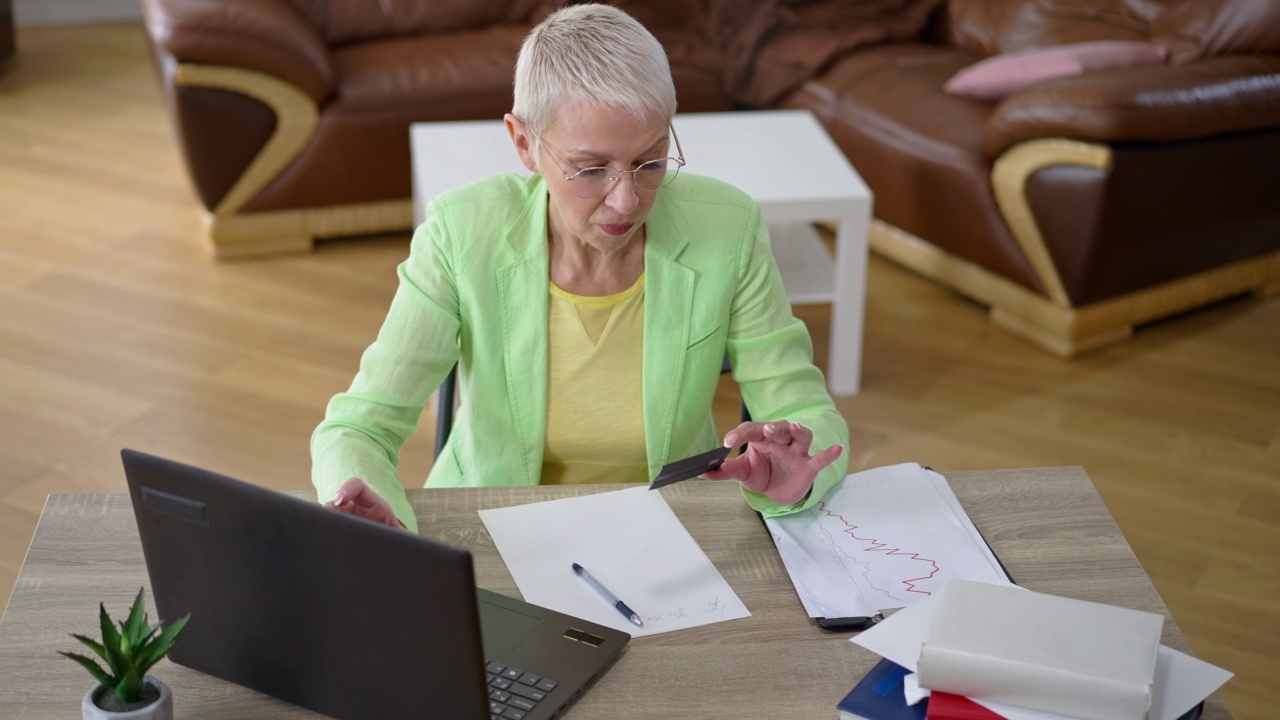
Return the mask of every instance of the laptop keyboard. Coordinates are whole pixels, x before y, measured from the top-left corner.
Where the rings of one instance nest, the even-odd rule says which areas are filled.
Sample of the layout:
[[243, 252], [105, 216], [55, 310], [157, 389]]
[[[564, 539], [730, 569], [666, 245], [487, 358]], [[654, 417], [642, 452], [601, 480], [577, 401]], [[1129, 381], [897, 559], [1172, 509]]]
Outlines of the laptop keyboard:
[[552, 690], [558, 686], [554, 680], [535, 675], [514, 667], [506, 666], [496, 662], [488, 662], [486, 668], [488, 682], [491, 718], [495, 720], [524, 720]]

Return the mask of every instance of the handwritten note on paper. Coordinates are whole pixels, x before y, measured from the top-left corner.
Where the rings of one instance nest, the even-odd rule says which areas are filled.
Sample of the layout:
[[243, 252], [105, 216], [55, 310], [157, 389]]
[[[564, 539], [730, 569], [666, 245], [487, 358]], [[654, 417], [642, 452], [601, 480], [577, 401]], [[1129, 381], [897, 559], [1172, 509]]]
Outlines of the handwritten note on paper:
[[[749, 612], [659, 494], [641, 487], [478, 512], [526, 601], [595, 622], [639, 637], [751, 616]], [[645, 626], [640, 628], [631, 623], [571, 569], [577, 561], [640, 616]]]
[[941, 475], [912, 464], [901, 464], [851, 474], [834, 487], [818, 504], [803, 512], [765, 521], [810, 617], [869, 616], [886, 609], [905, 607], [940, 590], [950, 578], [1005, 578], [1003, 571]]

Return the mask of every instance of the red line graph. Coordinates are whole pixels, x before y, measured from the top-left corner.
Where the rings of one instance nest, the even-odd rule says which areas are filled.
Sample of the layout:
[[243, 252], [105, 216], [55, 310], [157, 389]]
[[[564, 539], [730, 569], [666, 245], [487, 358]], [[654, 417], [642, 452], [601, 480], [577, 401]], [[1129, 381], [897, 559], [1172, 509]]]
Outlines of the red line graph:
[[[909, 592], [931, 596], [931, 592], [916, 588], [916, 583], [931, 579], [941, 570], [936, 561], [921, 556], [917, 553], [905, 551], [900, 548], [890, 548], [887, 544], [875, 538], [857, 536], [854, 531], [859, 526], [852, 523], [843, 516], [827, 510], [825, 502], [820, 502], [816, 508], [832, 518], [837, 520], [846, 528], [840, 532], [867, 545], [862, 548], [862, 552], [882, 552], [890, 556], [903, 556], [915, 561], [927, 563], [932, 566], [932, 571], [926, 575], [899, 581]], [[877, 587], [871, 582], [870, 574], [871, 568], [870, 564], [846, 553], [840, 545], [840, 543], [832, 543], [840, 553], [854, 562], [866, 566], [863, 575], [869, 586], [899, 600], [893, 593], [886, 589]]]

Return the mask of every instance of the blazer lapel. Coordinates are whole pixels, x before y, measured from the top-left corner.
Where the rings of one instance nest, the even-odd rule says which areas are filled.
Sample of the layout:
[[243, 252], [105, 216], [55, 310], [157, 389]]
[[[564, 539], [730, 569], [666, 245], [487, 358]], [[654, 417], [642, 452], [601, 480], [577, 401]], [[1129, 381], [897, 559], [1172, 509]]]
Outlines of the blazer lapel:
[[512, 254], [511, 262], [498, 267], [494, 276], [502, 332], [506, 390], [510, 403], [515, 429], [521, 439], [522, 457], [525, 473], [524, 484], [538, 484], [541, 476], [542, 451], [545, 445], [546, 417], [549, 256], [546, 221], [547, 196], [540, 177], [530, 178], [531, 197], [524, 214], [508, 234], [507, 242]]
[[688, 234], [682, 222], [660, 193], [646, 224], [644, 326], [642, 393], [647, 456], [650, 476], [655, 476], [670, 451], [672, 431], [685, 369], [684, 352], [688, 346], [693, 308], [695, 273], [676, 260], [687, 242]]

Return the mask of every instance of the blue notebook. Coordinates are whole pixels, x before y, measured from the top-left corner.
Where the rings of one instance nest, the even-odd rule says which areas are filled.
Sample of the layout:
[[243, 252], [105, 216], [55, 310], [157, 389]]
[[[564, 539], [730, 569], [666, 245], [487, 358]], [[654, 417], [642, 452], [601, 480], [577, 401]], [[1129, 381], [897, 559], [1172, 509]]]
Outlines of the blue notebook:
[[928, 700], [924, 700], [913, 706], [907, 705], [903, 689], [903, 679], [910, 671], [886, 659], [882, 659], [844, 698], [837, 706], [841, 720], [926, 720]]

